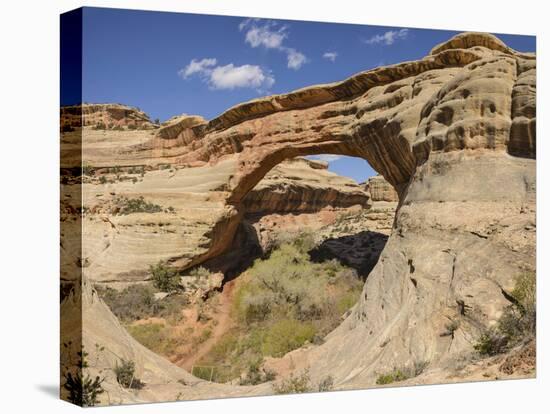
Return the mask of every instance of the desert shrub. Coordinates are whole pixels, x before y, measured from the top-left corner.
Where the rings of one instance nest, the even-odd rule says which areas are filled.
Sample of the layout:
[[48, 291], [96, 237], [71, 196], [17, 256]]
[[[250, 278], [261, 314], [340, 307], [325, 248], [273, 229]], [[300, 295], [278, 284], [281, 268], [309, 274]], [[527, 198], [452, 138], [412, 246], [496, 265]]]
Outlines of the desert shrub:
[[396, 382], [403, 381], [409, 378], [410, 378], [403, 370], [399, 369], [396, 369], [391, 372], [385, 374], [379, 375], [376, 381], [376, 384], [381, 385], [385, 385], [390, 384]]
[[96, 130], [105, 130], [106, 128], [106, 126], [104, 122], [101, 121], [99, 122], [95, 125], [93, 129]]
[[209, 381], [213, 380], [215, 378], [214, 373], [215, 375], [215, 367], [213, 366], [194, 366], [191, 373], [195, 376], [204, 380]]
[[94, 174], [94, 170], [92, 166], [87, 163], [83, 163], [81, 167], [81, 174], [83, 175], [90, 176]]
[[65, 380], [64, 389], [68, 391], [68, 400], [77, 405], [85, 407], [95, 406], [98, 402], [98, 396], [104, 392], [102, 385], [104, 379], [97, 376], [93, 378], [86, 374], [83, 375], [81, 371], [77, 371], [74, 375], [70, 372], [65, 373]]
[[379, 375], [376, 381], [376, 384], [381, 385], [385, 385], [406, 380], [406, 379], [413, 378], [418, 376], [424, 372], [428, 365], [427, 361], [419, 360], [421, 361], [416, 361], [410, 366], [399, 368], [395, 368], [390, 372]]
[[297, 236], [293, 241], [293, 245], [302, 253], [306, 253], [313, 249], [316, 245], [315, 238], [313, 233], [304, 231]]
[[170, 330], [163, 324], [155, 323], [144, 323], [146, 324], [130, 325], [126, 326], [127, 331], [140, 343], [154, 352], [165, 355], [173, 354], [178, 346], [178, 341], [171, 335]]
[[120, 363], [119, 365], [118, 361], [114, 369], [114, 372], [116, 376], [117, 382], [125, 388], [141, 389], [144, 384], [140, 380], [135, 377], [135, 363], [129, 360], [121, 359]]
[[198, 266], [190, 270], [186, 273], [186, 276], [196, 277], [199, 278], [207, 278], [211, 276], [211, 272], [207, 269], [202, 266]]
[[122, 206], [118, 214], [121, 215], [126, 215], [134, 213], [138, 213], [142, 212], [147, 213], [153, 213], [162, 212], [163, 210], [161, 206], [150, 202], [145, 201], [143, 196], [139, 196], [141, 197], [131, 199], [124, 197], [118, 200], [122, 205]]
[[128, 124], [127, 128], [130, 130], [135, 130], [139, 127], [135, 124]]
[[449, 336], [454, 337], [454, 332], [459, 328], [460, 324], [458, 320], [452, 320], [445, 325], [445, 330], [439, 335], [443, 337], [445, 336]]
[[106, 176], [102, 175], [99, 177], [99, 181], [101, 184], [105, 184], [107, 183], [107, 179]]
[[319, 382], [318, 387], [318, 391], [320, 392], [324, 392], [333, 390], [334, 386], [334, 382], [333, 377], [329, 375], [324, 378]]
[[[98, 396], [104, 392], [102, 384], [105, 380], [99, 376], [93, 377], [86, 373], [85, 369], [89, 367], [87, 359], [88, 354], [83, 347], [76, 353], [77, 358], [73, 365], [63, 367], [63, 376], [65, 381], [63, 385], [63, 389], [68, 392], [67, 399], [74, 404], [85, 407], [95, 406], [98, 402]], [[63, 344], [69, 356], [69, 362], [71, 362], [72, 342]], [[97, 345], [98, 349], [103, 349]]]
[[504, 309], [504, 311], [496, 326], [488, 329], [483, 332], [473, 348], [480, 354], [483, 355], [491, 356], [506, 352], [511, 348], [522, 342], [526, 342], [534, 338], [536, 331], [536, 276], [534, 272], [527, 272], [518, 276], [515, 281], [515, 287], [509, 295], [509, 299], [512, 303]]
[[136, 284], [127, 287], [121, 290], [117, 290], [107, 287], [96, 286], [96, 289], [101, 297], [107, 304], [111, 310], [119, 319], [125, 323], [130, 323], [134, 321], [151, 317], [162, 317], [172, 321], [177, 321], [182, 317], [181, 310], [189, 304], [188, 298], [182, 295], [174, 294], [159, 300], [155, 299], [154, 294], [158, 291], [154, 287], [148, 284]]
[[180, 282], [181, 278], [176, 271], [167, 266], [164, 262], [160, 261], [155, 265], [151, 265], [149, 269], [154, 287], [164, 292], [170, 292], [178, 290], [181, 287]]
[[325, 336], [340, 323], [343, 312], [355, 304], [361, 293], [363, 283], [354, 271], [335, 261], [316, 263], [311, 261], [308, 252], [311, 245], [309, 236], [300, 236], [297, 242], [289, 237], [270, 252], [269, 257], [256, 260], [251, 268], [241, 276], [235, 290], [232, 311], [236, 325], [220, 339], [199, 363], [217, 366], [216, 381], [226, 381], [238, 378], [242, 383], [253, 383], [259, 381], [269, 380], [269, 375], [260, 368], [262, 360], [269, 356], [279, 357], [308, 343], [320, 344]]
[[119, 125], [116, 125], [112, 127], [112, 130], [118, 131], [122, 131], [123, 129], [123, 127]]
[[271, 326], [266, 333], [262, 349], [263, 354], [267, 356], [282, 357], [284, 354], [300, 347], [307, 342], [311, 342], [316, 333], [316, 330], [312, 323], [298, 321], [291, 319], [279, 320]]
[[306, 369], [300, 374], [296, 376], [292, 374], [289, 378], [285, 379], [278, 383], [273, 385], [273, 389], [276, 394], [302, 393], [311, 392], [310, 380], [309, 371]]
[[271, 381], [275, 379], [276, 375], [274, 371], [267, 369], [263, 369], [261, 365], [262, 365], [263, 359], [259, 358], [250, 362], [247, 372], [244, 377], [240, 379], [240, 385], [255, 385]]
[[481, 355], [491, 356], [506, 352], [508, 348], [508, 338], [504, 335], [499, 332], [498, 329], [488, 329], [484, 332], [483, 332], [474, 345], [474, 349]]

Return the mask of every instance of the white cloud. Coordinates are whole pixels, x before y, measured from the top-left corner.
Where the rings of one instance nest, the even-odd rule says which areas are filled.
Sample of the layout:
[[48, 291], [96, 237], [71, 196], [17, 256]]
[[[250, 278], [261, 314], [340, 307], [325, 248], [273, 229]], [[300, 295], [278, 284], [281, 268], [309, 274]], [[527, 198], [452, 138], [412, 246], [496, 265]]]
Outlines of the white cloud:
[[285, 46], [283, 43], [288, 37], [288, 30], [287, 26], [281, 26], [277, 23], [272, 21], [267, 21], [263, 23], [258, 19], [246, 19], [239, 24], [239, 31], [246, 31], [245, 36], [245, 43], [249, 44], [252, 48], [260, 47], [277, 50], [287, 55], [287, 67], [296, 70], [300, 69], [308, 60], [306, 56], [302, 53], [293, 48]]
[[245, 42], [254, 48], [262, 46], [268, 49], [280, 49], [284, 40], [287, 36], [285, 25], [277, 29], [275, 24], [269, 22], [262, 26], [256, 25], [257, 19], [248, 19], [240, 24], [239, 27], [241, 31], [248, 26], [248, 29], [245, 35]]
[[295, 50], [295, 49], [290, 48], [288, 49], [287, 50], [287, 61], [288, 59], [287, 67], [296, 70], [300, 69], [301, 66], [307, 62], [307, 59], [305, 55]]
[[197, 73], [203, 74], [208, 72], [210, 67], [217, 65], [217, 60], [214, 58], [206, 58], [199, 61], [194, 58], [185, 68], [181, 69], [178, 73], [181, 77], [185, 79], [194, 74]]
[[232, 63], [224, 66], [218, 66], [216, 58], [209, 58], [200, 60], [193, 59], [185, 68], [181, 69], [178, 73], [183, 79], [187, 79], [194, 75], [199, 76], [203, 82], [207, 83], [211, 89], [217, 89], [253, 88], [260, 92], [267, 90], [274, 84], [275, 80], [270, 71], [262, 69], [260, 66], [247, 64], [240, 66], [236, 66]]
[[209, 82], [212, 88], [217, 89], [226, 89], [243, 88], [268, 89], [273, 85], [275, 81], [271, 74], [262, 70], [259, 66], [251, 65], [234, 66], [232, 63], [224, 66], [219, 66], [213, 69]]
[[317, 160], [329, 162], [329, 163], [338, 160], [342, 158], [342, 156], [341, 155], [329, 154], [320, 154], [322, 155], [317, 155], [307, 156], [306, 158], [313, 160]]
[[323, 58], [330, 60], [331, 62], [335, 62], [336, 58], [337, 58], [338, 54], [337, 52], [326, 52], [323, 54]]
[[373, 44], [377, 44], [392, 45], [397, 40], [402, 40], [408, 37], [408, 29], [401, 29], [399, 30], [391, 30], [386, 32], [382, 34], [377, 34], [368, 39], [363, 40], [364, 43], [372, 45]]

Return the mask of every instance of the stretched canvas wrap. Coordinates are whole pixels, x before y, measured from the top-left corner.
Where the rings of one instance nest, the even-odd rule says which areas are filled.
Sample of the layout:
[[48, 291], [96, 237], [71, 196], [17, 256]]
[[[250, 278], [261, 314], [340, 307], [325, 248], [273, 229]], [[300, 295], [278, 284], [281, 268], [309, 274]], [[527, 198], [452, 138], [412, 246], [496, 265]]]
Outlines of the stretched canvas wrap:
[[534, 36], [479, 33], [83, 7], [61, 15], [61, 371], [61, 398], [78, 405], [92, 406], [312, 392], [535, 377], [536, 105], [536, 60]]

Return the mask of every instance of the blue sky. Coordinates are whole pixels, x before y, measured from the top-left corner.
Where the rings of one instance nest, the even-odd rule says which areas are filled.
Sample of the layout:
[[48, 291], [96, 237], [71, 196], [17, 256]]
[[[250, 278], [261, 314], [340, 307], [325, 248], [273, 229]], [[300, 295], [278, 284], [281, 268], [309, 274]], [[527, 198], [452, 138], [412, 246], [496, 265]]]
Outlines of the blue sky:
[[[94, 8], [85, 8], [83, 15], [83, 61], [82, 100], [86, 102], [117, 102], [139, 107], [153, 118], [163, 120], [182, 113], [195, 114], [211, 119], [235, 104], [269, 94], [282, 93], [310, 85], [341, 80], [355, 73], [382, 65], [417, 59], [426, 55], [433, 46], [454, 36], [459, 31], [450, 31], [264, 19], [258, 20], [236, 17]], [[372, 174], [365, 161], [348, 157], [330, 160], [330, 169], [361, 181]], [[521, 51], [535, 51], [535, 40], [534, 36], [496, 35], [510, 46]], [[61, 95], [62, 104], [71, 104], [70, 97]]]

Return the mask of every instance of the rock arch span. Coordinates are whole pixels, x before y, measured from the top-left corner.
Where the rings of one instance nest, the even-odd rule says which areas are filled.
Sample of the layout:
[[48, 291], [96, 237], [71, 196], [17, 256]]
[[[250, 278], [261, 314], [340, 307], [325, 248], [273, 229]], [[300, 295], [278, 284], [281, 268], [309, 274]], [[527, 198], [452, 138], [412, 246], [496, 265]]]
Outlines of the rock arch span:
[[[510, 289], [517, 273], [535, 268], [535, 232], [521, 229], [533, 228], [535, 217], [535, 127], [536, 61], [534, 55], [515, 52], [491, 34], [464, 33], [434, 48], [426, 58], [360, 73], [342, 82], [306, 88], [288, 94], [263, 98], [234, 107], [210, 122], [200, 122], [170, 138], [157, 136], [158, 155], [189, 166], [200, 164], [210, 165], [232, 158], [236, 166], [228, 181], [226, 203], [237, 208], [247, 193], [275, 165], [286, 158], [323, 153], [348, 155], [364, 158], [395, 187], [401, 198], [393, 232], [378, 263], [367, 280], [361, 300], [349, 318], [330, 335], [326, 343], [300, 358], [317, 378], [330, 371], [340, 387], [369, 386], [378, 372], [423, 362], [440, 368], [457, 356], [471, 351], [472, 343], [484, 327], [496, 321], [507, 301], [501, 292]], [[456, 320], [460, 327], [452, 338], [441, 334], [449, 322]], [[171, 139], [187, 142], [176, 149], [166, 143]], [[465, 316], [458, 303], [466, 304], [473, 312]]]

